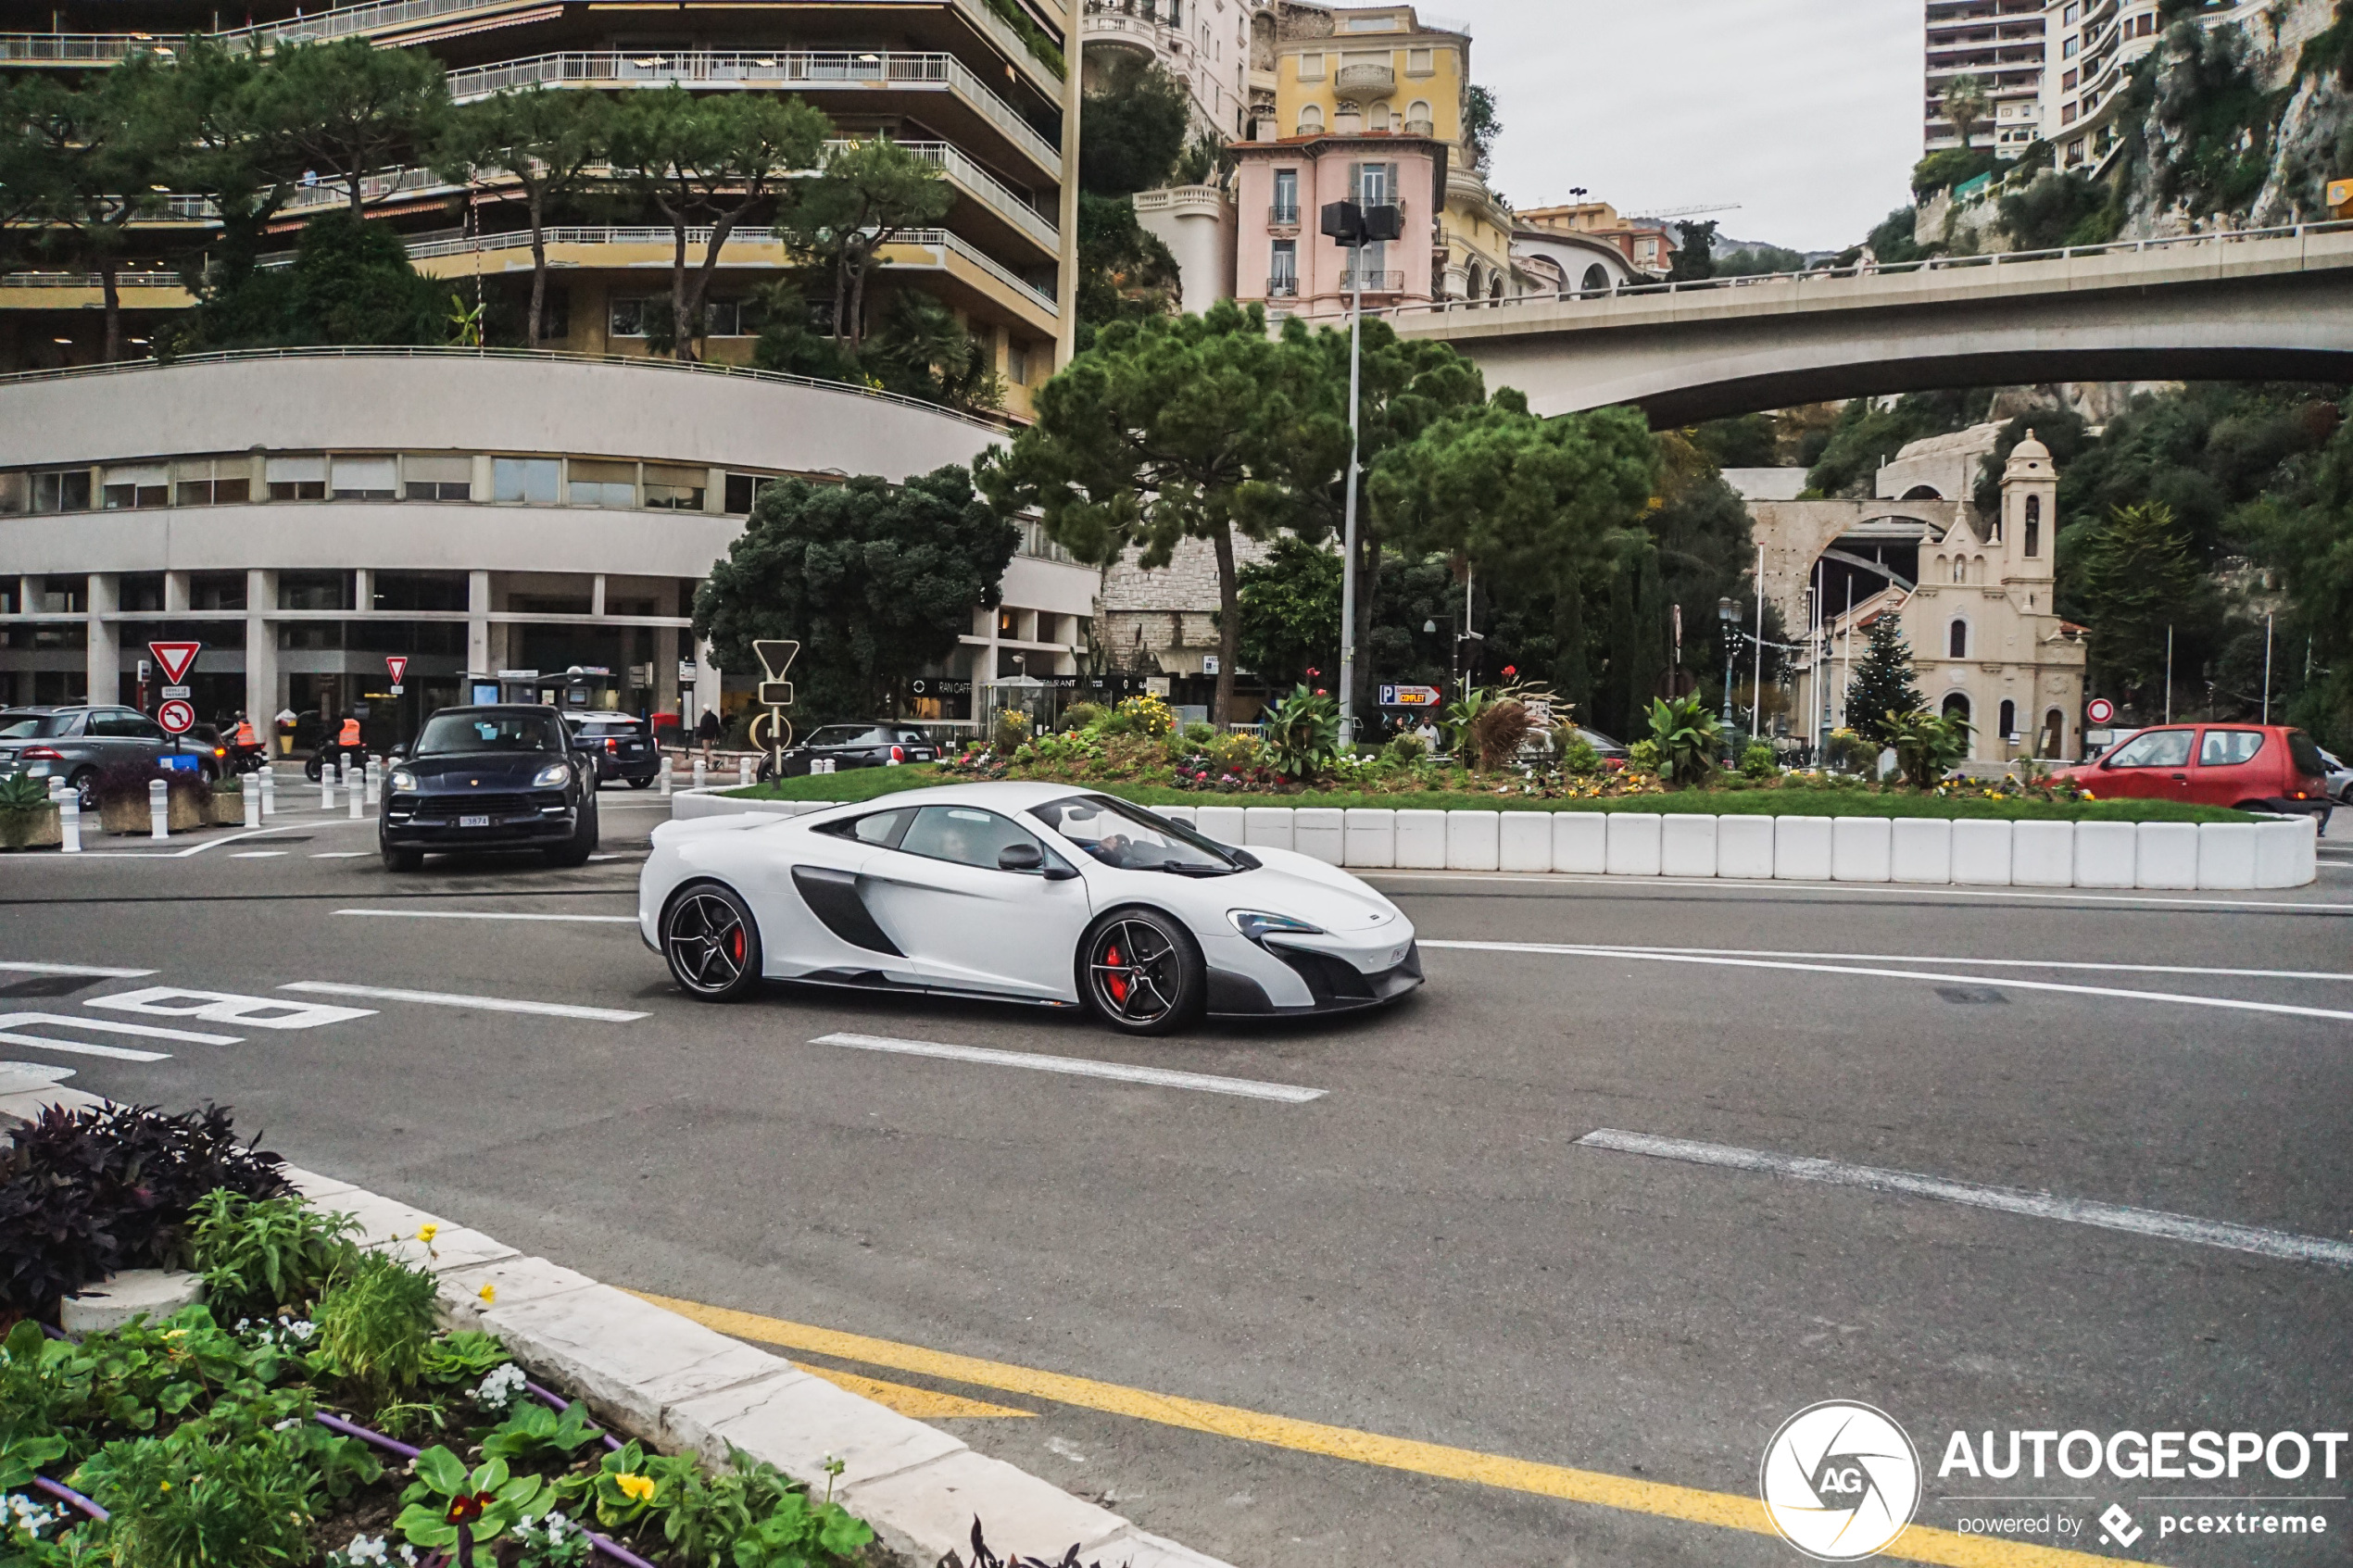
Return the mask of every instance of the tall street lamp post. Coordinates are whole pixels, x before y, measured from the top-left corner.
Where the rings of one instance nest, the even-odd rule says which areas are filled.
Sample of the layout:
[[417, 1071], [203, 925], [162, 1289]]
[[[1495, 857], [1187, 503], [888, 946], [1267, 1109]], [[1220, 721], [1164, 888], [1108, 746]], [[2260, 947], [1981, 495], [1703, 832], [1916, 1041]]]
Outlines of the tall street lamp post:
[[1343, 539], [1344, 558], [1340, 671], [1340, 728], [1342, 738], [1353, 745], [1356, 735], [1355, 699], [1356, 571], [1358, 480], [1360, 449], [1361, 351], [1362, 296], [1365, 279], [1361, 264], [1363, 245], [1396, 240], [1403, 234], [1402, 209], [1392, 205], [1365, 206], [1350, 200], [1323, 206], [1320, 217], [1320, 231], [1349, 252], [1349, 280], [1352, 283], [1349, 414], [1351, 446], [1346, 474]]
[[1741, 608], [1737, 600], [1728, 596], [1719, 598], [1718, 610], [1725, 650], [1726, 671], [1722, 709], [1723, 726], [1729, 733], [1733, 721], [1733, 694], [1734, 668]]

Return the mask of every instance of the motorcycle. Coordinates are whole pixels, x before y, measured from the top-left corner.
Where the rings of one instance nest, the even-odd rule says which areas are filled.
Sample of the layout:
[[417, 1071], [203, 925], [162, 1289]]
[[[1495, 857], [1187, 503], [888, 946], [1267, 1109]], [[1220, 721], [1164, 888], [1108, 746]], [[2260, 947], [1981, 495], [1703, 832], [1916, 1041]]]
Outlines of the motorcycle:
[[343, 763], [347, 773], [358, 773], [365, 769], [367, 754], [364, 746], [337, 746], [322, 747], [313, 752], [305, 764], [305, 775], [313, 784], [321, 781], [326, 761], [332, 758]]

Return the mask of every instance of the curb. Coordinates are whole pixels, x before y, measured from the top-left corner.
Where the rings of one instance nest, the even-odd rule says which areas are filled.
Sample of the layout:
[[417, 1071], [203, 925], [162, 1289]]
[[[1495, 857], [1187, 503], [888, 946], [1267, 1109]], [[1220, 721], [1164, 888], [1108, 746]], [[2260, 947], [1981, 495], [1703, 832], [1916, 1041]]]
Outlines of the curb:
[[[2056, 888], [2231, 891], [2309, 886], [2318, 879], [2318, 822], [2309, 816], [2246, 823], [2194, 823], [1578, 811], [1177, 806], [1151, 809], [1227, 845], [1291, 849], [1351, 870], [1414, 869], [1525, 873]], [[834, 803], [728, 798], [718, 790], [728, 785], [673, 795], [673, 821], [758, 814], [793, 817]]]
[[[1137, 1568], [1228, 1568], [1005, 1462], [977, 1454], [960, 1439], [801, 1371], [787, 1361], [473, 1230], [344, 1182], [289, 1165], [284, 1173], [308, 1200], [358, 1218], [362, 1242], [437, 1275], [442, 1315], [451, 1326], [493, 1331], [529, 1370], [564, 1382], [611, 1425], [669, 1451], [691, 1451], [716, 1465], [736, 1447], [823, 1494], [829, 1456], [844, 1463], [833, 1496], [873, 1526], [883, 1543], [913, 1564], [930, 1564], [967, 1549], [975, 1514], [1000, 1549], [1057, 1553], [1075, 1543], [1083, 1561]], [[97, 1097], [55, 1086], [0, 1097], [0, 1123], [30, 1119], [49, 1103], [78, 1109], [105, 1103]], [[426, 1223], [438, 1226], [430, 1250], [414, 1237]]]

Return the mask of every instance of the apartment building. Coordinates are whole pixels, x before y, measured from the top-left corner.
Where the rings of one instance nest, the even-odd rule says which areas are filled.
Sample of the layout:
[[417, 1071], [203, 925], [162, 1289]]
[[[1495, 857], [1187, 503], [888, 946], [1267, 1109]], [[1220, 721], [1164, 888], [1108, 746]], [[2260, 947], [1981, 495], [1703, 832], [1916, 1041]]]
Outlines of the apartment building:
[[1244, 135], [1249, 101], [1248, 63], [1252, 19], [1269, 0], [1085, 0], [1079, 29], [1086, 46], [1087, 85], [1091, 88], [1103, 65], [1123, 55], [1153, 61], [1187, 84], [1191, 95], [1197, 131], [1222, 141]]
[[1991, 104], [1989, 118], [1971, 126], [1970, 145], [2009, 151], [2012, 155], [2040, 133], [2051, 6], [2046, 0], [1926, 0], [1923, 151], [1933, 153], [1959, 146], [1959, 132], [1944, 112], [1944, 96], [1956, 82], [1974, 78]]
[[[1657, 220], [1625, 217], [1609, 202], [1588, 202], [1518, 210], [1516, 251], [1526, 265], [1534, 257], [1545, 257], [1565, 275], [1562, 282], [1546, 286], [1605, 287], [1620, 281], [1648, 282], [1667, 276], [1679, 244], [1668, 226]], [[1603, 269], [1604, 278], [1596, 280], [1588, 275], [1595, 265]], [[1597, 247], [1607, 255], [1587, 255]]]
[[[1530, 281], [1513, 257], [1514, 216], [1490, 191], [1464, 132], [1471, 41], [1466, 33], [1423, 23], [1412, 6], [1325, 7], [1286, 1], [1253, 23], [1252, 82], [1268, 83], [1252, 107], [1251, 139], [1235, 146], [1239, 213], [1235, 286], [1239, 299], [1266, 303], [1274, 313], [1336, 318], [1362, 282], [1366, 303], [1383, 306], [1451, 299], [1501, 299], [1527, 292]], [[1352, 251], [1320, 234], [1320, 207], [1340, 200], [1400, 207], [1405, 222], [1402, 238]]]
[[[288, 0], [261, 0], [225, 13], [207, 0], [150, 0], [137, 8], [136, 24], [111, 0], [65, 0], [39, 9], [48, 31], [0, 33], [0, 81], [28, 72], [79, 77], [195, 32], [265, 50], [285, 40], [365, 37], [381, 47], [428, 51], [446, 67], [451, 94], [461, 102], [524, 86], [619, 94], [678, 84], [696, 94], [766, 93], [801, 96], [829, 115], [843, 137], [889, 134], [938, 166], [956, 200], [938, 228], [905, 234], [884, 253], [873, 304], [905, 287], [935, 294], [988, 345], [1015, 416], [1026, 412], [1029, 388], [1052, 373], [1058, 319], [1061, 66], [1051, 56], [1068, 29], [1063, 0], [1011, 0], [1019, 28], [990, 0], [900, 0], [769, 6], [692, 0], [653, 5], [587, 0], [394, 0], [321, 9]], [[635, 222], [571, 222], [551, 235], [550, 348], [623, 356], [646, 354], [646, 301], [667, 294], [671, 231], [644, 225], [654, 214], [614, 212]], [[420, 270], [472, 288], [526, 290], [532, 261], [522, 206], [497, 185], [455, 186], [422, 167], [387, 168], [366, 183], [371, 215], [399, 229]], [[82, 364], [99, 357], [97, 280], [68, 271], [0, 275], [0, 370]], [[711, 288], [707, 359], [746, 362], [754, 341], [743, 304], [792, 262], [781, 237], [756, 215], [727, 245]], [[144, 248], [134, 233], [121, 292], [135, 348], [162, 317], [187, 305], [157, 231]], [[280, 226], [289, 251], [303, 220], [346, 195], [323, 180], [297, 192]], [[200, 202], [174, 203], [176, 239], [206, 221]], [[1241, 33], [1220, 34], [1231, 103]], [[1201, 0], [1212, 14], [1241, 0]]]

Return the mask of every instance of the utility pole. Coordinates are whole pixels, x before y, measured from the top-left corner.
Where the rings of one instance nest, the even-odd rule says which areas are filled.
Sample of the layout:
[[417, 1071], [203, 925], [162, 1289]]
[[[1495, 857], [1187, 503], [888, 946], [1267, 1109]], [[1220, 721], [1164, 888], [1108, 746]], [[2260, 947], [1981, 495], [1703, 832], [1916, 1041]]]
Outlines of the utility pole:
[[1756, 593], [1756, 615], [1755, 669], [1753, 683], [1752, 721], [1750, 733], [1753, 736], [1761, 733], [1761, 677], [1764, 618], [1764, 546], [1760, 539], [1757, 548], [1757, 564], [1755, 572]]
[[2164, 703], [2163, 709], [2165, 722], [2171, 724], [2173, 689], [2174, 646], [2174, 629], [2170, 623], [2168, 629]]
[[[1319, 231], [1348, 252], [1348, 275], [1352, 285], [1349, 413], [1351, 445], [1345, 482], [1343, 541], [1343, 588], [1340, 671], [1340, 729], [1343, 742], [1353, 745], [1356, 734], [1355, 671], [1358, 483], [1361, 434], [1361, 338], [1364, 245], [1397, 240], [1403, 233], [1403, 210], [1394, 205], [1364, 205], [1359, 198], [1324, 205], [1320, 213]], [[1468, 606], [1466, 597], [1466, 633], [1468, 630]]]
[[2271, 696], [2272, 666], [2274, 628], [2274, 614], [2267, 613], [2266, 621], [2266, 652], [2262, 709], [2262, 723], [2269, 725]]

